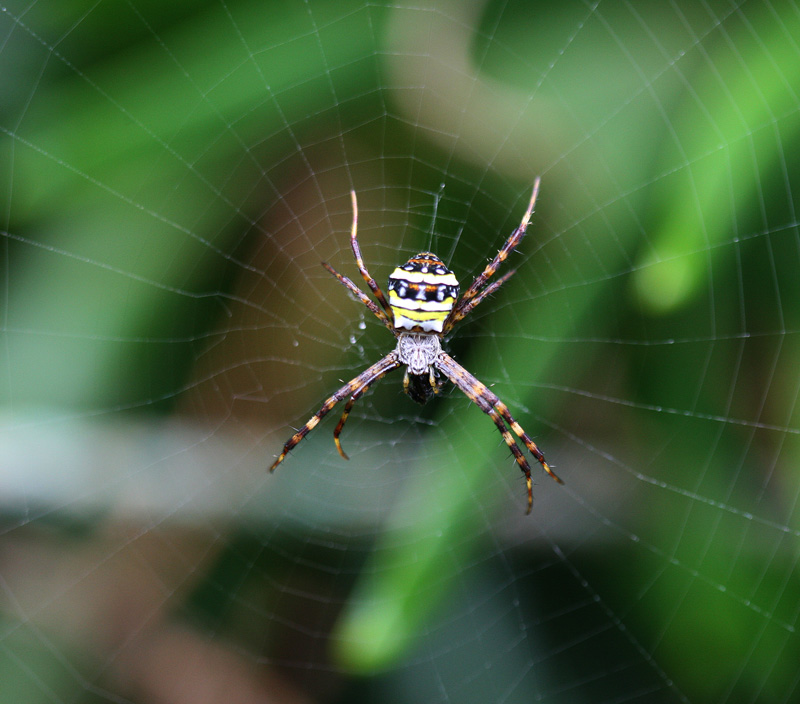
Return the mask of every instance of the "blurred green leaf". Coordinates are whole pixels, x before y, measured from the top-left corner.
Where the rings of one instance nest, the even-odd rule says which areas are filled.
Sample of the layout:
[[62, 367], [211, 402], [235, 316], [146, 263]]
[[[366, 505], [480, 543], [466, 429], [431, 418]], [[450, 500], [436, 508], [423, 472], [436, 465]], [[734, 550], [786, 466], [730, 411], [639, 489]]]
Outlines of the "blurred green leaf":
[[[721, 245], [735, 237], [737, 223], [761, 196], [759, 186], [773, 169], [782, 169], [781, 160], [785, 158], [786, 140], [775, 133], [770, 148], [754, 147], [754, 134], [761, 130], [773, 133], [779, 120], [791, 129], [791, 143], [796, 143], [800, 124], [795, 116], [800, 86], [800, 62], [797, 58], [800, 16], [788, 12], [779, 18], [765, 12], [750, 25], [731, 37], [726, 34], [718, 38], [716, 49], [708, 56], [685, 98], [670, 117], [672, 132], [655, 173], [671, 173], [676, 163], [686, 165], [657, 182], [652, 193], [653, 210], [659, 218], [648, 248], [641, 253], [633, 280], [635, 293], [647, 310], [662, 314], [693, 301], [706, 283], [715, 263], [729, 250]], [[765, 45], [760, 37], [770, 38]]]
[[[226, 8], [215, 6], [184, 22], [166, 28], [160, 42], [147, 40], [51, 83], [43, 81], [16, 131], [8, 135], [14, 140], [13, 223], [8, 237], [14, 244], [15, 270], [10, 290], [9, 347], [15, 366], [9, 393], [18, 404], [92, 406], [123, 404], [141, 397], [140, 378], [131, 360], [153, 354], [152, 368], [164, 366], [159, 340], [196, 335], [188, 321], [212, 319], [208, 311], [196, 312], [206, 278], [225, 269], [227, 251], [252, 224], [242, 193], [252, 194], [264, 171], [235, 167], [242, 155], [272, 133], [284, 135], [269, 147], [283, 151], [291, 140], [286, 124], [298, 124], [320, 110], [320, 102], [335, 100], [334, 93], [303, 89], [310, 76], [320, 76], [336, 65], [335, 88], [346, 93], [364, 80], [356, 59], [371, 52], [372, 37], [364, 28], [379, 10], [367, 7], [350, 13], [342, 4], [314, 14], [319, 21], [330, 20], [313, 33], [307, 8], [301, 3], [238, 2]], [[175, 359], [175, 374], [188, 372]], [[268, 51], [253, 52], [249, 46], [268, 46]], [[59, 340], [59, 345], [41, 344], [47, 338]]]

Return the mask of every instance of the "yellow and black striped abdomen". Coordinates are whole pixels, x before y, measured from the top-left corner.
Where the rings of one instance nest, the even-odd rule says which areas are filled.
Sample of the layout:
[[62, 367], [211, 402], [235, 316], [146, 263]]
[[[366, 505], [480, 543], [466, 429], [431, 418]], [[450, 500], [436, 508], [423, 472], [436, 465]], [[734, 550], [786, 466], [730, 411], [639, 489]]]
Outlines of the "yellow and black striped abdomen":
[[407, 264], [397, 267], [389, 277], [388, 290], [389, 302], [394, 318], [394, 327], [414, 332], [441, 333], [445, 321], [456, 302], [459, 292], [459, 284], [454, 275], [437, 256], [429, 252], [423, 252], [408, 260]]

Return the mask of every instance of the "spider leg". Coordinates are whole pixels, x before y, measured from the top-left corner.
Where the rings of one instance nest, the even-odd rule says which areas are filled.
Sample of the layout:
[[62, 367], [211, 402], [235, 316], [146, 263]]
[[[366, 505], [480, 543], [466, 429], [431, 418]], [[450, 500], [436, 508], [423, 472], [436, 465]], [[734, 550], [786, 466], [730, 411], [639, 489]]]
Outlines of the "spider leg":
[[352, 293], [395, 335], [395, 331], [393, 325], [390, 320], [382, 310], [362, 291], [347, 277], [338, 272], [326, 262], [322, 262], [323, 267], [336, 277], [338, 281], [348, 289]]
[[522, 439], [528, 449], [534, 457], [540, 464], [550, 477], [560, 484], [565, 483], [553, 471], [545, 459], [543, 454], [536, 444], [511, 415], [507, 407], [497, 396], [487, 389], [487, 396], [495, 399], [494, 406], [496, 409], [518, 437]]
[[495, 292], [504, 283], [512, 276], [516, 273], [516, 270], [511, 270], [494, 282], [486, 287], [466, 304], [455, 319], [451, 317], [447, 320], [444, 326], [442, 336], [447, 335], [456, 323], [465, 317], [480, 303], [487, 297]]
[[[540, 182], [540, 178], [538, 176], [534, 182], [532, 194], [528, 207], [518, 227], [513, 231], [495, 257], [464, 293], [449, 315], [443, 330], [448, 331], [478, 304], [470, 305], [471, 301], [479, 294], [488, 281], [496, 272], [500, 265], [519, 244], [525, 234], [537, 200]], [[503, 280], [507, 280], [507, 275]]]
[[[365, 385], [355, 391], [345, 406], [341, 417], [334, 431], [334, 440], [338, 451], [342, 458], [349, 460], [349, 456], [344, 452], [339, 438], [351, 410], [357, 400], [368, 391], [370, 385]], [[383, 377], [386, 372], [384, 372], [373, 379], [373, 383]]]
[[[396, 352], [392, 351], [382, 359], [348, 382], [326, 400], [320, 410], [286, 442], [282, 451], [270, 468], [270, 472], [274, 471], [287, 455], [320, 421], [327, 414], [341, 401], [350, 396], [358, 397], [365, 392], [367, 387], [390, 371], [400, 366]], [[348, 403], [348, 407], [352, 407], [352, 403]], [[348, 408], [344, 409], [349, 412]]]
[[351, 245], [357, 266], [364, 280], [390, 320], [392, 319], [393, 315], [386, 299], [382, 291], [374, 279], [369, 273], [364, 263], [363, 259], [357, 239], [357, 224], [358, 214], [357, 201], [355, 191], [351, 191], [351, 197], [353, 213], [353, 220], [351, 230]]
[[360, 390], [355, 392], [348, 401], [345, 407], [333, 434], [335, 443], [340, 456], [344, 459], [349, 460], [349, 456], [343, 450], [340, 440], [340, 435], [352, 408], [359, 397], [368, 390], [368, 387], [364, 387]]
[[523, 440], [527, 448], [548, 474], [559, 483], [563, 483], [550, 468], [538, 447], [511, 415], [506, 405], [481, 382], [445, 353], [441, 351], [435, 366], [475, 404], [490, 416], [510, 449], [526, 479], [528, 498], [527, 514], [531, 511], [533, 497], [532, 490], [531, 467], [505, 424], [506, 422], [518, 437]]

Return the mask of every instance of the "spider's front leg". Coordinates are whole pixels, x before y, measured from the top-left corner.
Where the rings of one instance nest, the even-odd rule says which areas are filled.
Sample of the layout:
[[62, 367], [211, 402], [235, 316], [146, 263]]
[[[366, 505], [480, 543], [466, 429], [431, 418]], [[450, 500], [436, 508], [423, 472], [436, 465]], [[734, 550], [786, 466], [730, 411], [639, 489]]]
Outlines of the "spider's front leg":
[[515, 458], [526, 479], [528, 499], [527, 514], [531, 511], [533, 499], [531, 469], [528, 462], [506, 426], [506, 422], [518, 437], [523, 440], [527, 448], [548, 474], [559, 483], [564, 483], [551, 469], [535, 442], [528, 436], [519, 424], [512, 416], [503, 402], [481, 382], [443, 351], [438, 356], [436, 366], [473, 402], [492, 419]]
[[[270, 468], [270, 472], [274, 471], [292, 449], [341, 401], [349, 396], [357, 398], [364, 393], [369, 386], [389, 372], [397, 368], [401, 363], [396, 352], [392, 351], [378, 362], [370, 367], [343, 386], [325, 401], [320, 410], [287, 441], [282, 451]], [[353, 403], [349, 402], [345, 410], [347, 414]], [[345, 414], [339, 426], [343, 426], [347, 416]], [[341, 427], [337, 426], [337, 430], [341, 433]], [[338, 441], [336, 446], [340, 448]]]

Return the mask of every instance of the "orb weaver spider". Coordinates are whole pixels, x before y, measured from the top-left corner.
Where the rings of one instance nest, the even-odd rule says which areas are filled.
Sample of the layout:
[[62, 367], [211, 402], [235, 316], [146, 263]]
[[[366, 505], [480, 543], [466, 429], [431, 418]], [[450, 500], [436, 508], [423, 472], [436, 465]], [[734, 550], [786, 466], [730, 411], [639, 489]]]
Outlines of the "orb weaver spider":
[[455, 276], [436, 255], [430, 252], [421, 252], [393, 271], [388, 282], [388, 300], [365, 266], [357, 239], [358, 212], [356, 194], [351, 190], [353, 216], [351, 232], [351, 246], [359, 272], [380, 306], [376, 305], [357, 285], [324, 262], [323, 266], [379, 319], [397, 339], [396, 348], [343, 386], [325, 401], [319, 411], [286, 442], [282, 451], [270, 468], [272, 473], [295, 446], [341, 401], [349, 397], [333, 434], [339, 455], [349, 460], [341, 445], [340, 436], [353, 405], [372, 385], [386, 374], [402, 366], [406, 367], [403, 385], [405, 391], [416, 403], [426, 403], [449, 380], [485, 413], [491, 417], [524, 475], [527, 483], [527, 514], [531, 511], [533, 501], [531, 467], [508, 428], [512, 430], [542, 467], [556, 482], [563, 483], [550, 467], [535, 442], [530, 438], [498, 397], [442, 349], [441, 340], [464, 318], [514, 274], [512, 269], [491, 284], [489, 280], [524, 236], [536, 202], [540, 181], [537, 176], [528, 207], [518, 227], [513, 231], [497, 254], [459, 299], [459, 285]]

